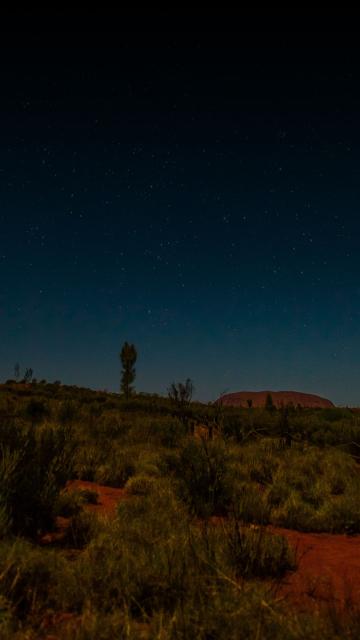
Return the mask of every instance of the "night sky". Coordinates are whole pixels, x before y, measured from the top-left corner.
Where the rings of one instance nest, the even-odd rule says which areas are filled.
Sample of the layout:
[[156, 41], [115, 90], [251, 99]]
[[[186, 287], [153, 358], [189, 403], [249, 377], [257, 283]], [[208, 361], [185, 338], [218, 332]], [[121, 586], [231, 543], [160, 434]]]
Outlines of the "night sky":
[[210, 401], [226, 390], [290, 389], [321, 394], [340, 404], [360, 404], [360, 253], [359, 249], [360, 147], [360, 71], [357, 33], [248, 30], [236, 25], [220, 30], [170, 24], [109, 20], [82, 26], [69, 21], [29, 23], [25, 20], [1, 26], [0, 253], [0, 376], [3, 381], [14, 376], [14, 363], [33, 368], [36, 377], [100, 389], [118, 390], [120, 374], [119, 350], [126, 339], [138, 347], [137, 390], [164, 393], [171, 382], [192, 378], [198, 399]]

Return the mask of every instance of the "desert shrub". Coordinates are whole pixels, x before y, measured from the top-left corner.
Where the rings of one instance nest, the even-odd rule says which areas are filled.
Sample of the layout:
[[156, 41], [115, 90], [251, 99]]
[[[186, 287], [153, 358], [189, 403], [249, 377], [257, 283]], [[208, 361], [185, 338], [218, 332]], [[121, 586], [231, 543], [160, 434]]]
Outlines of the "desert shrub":
[[127, 482], [125, 486], [129, 494], [138, 495], [145, 495], [150, 494], [152, 490], [157, 481], [154, 477], [143, 475], [137, 475], [130, 478]]
[[333, 533], [339, 533], [356, 534], [360, 533], [359, 491], [353, 494], [342, 495], [336, 500], [327, 502], [317, 515], [317, 525], [316, 529], [319, 531], [329, 531]]
[[182, 505], [177, 502], [171, 490], [162, 484], [148, 496], [135, 498], [129, 503], [119, 503], [118, 516], [109, 529], [90, 543], [81, 558], [78, 570], [81, 576], [83, 593], [95, 609], [107, 612], [125, 605], [133, 615], [140, 616], [145, 612], [149, 613], [160, 608], [173, 608], [177, 598], [181, 598], [184, 593], [184, 560], [187, 556], [185, 535], [187, 519]]
[[111, 440], [126, 440], [129, 431], [132, 426], [131, 421], [117, 410], [112, 408], [109, 409], [107, 403], [100, 405], [101, 411], [98, 415], [94, 415], [86, 405], [80, 406], [77, 422], [82, 427], [83, 436], [85, 441], [91, 442], [97, 446], [101, 443], [106, 446]]
[[195, 514], [204, 517], [215, 514], [225, 513], [231, 503], [232, 487], [228, 464], [228, 456], [224, 445], [220, 442], [198, 442], [191, 439], [180, 451], [178, 455], [164, 456], [162, 469], [171, 473], [176, 478], [179, 494]]
[[67, 518], [72, 516], [80, 512], [82, 508], [83, 502], [80, 493], [75, 491], [70, 492], [66, 491], [61, 491], [57, 497], [54, 506], [54, 513], [59, 516]]
[[249, 528], [242, 526], [237, 518], [233, 518], [228, 522], [224, 523], [222, 529], [222, 534], [224, 538], [226, 555], [230, 565], [234, 568], [236, 576], [246, 578], [262, 577], [260, 578], [270, 577], [277, 578], [284, 574], [286, 571], [294, 569], [296, 565], [294, 555], [286, 539], [281, 536], [272, 534], [262, 527]]
[[63, 544], [72, 548], [81, 549], [88, 545], [92, 539], [96, 538], [97, 535], [101, 526], [97, 515], [86, 511], [80, 511], [74, 515], [71, 519], [69, 527], [66, 530]]
[[129, 421], [124, 420], [121, 416], [118, 411], [105, 411], [96, 421], [96, 426], [95, 428], [98, 439], [114, 439], [123, 438], [129, 432], [130, 426]]
[[122, 451], [115, 451], [110, 454], [107, 461], [100, 465], [96, 470], [95, 477], [95, 481], [101, 484], [116, 487], [124, 487], [130, 477], [135, 474], [136, 467], [135, 464], [135, 456], [130, 453], [126, 450]]
[[72, 424], [76, 419], [78, 415], [79, 409], [77, 403], [69, 399], [60, 402], [57, 412], [57, 417], [60, 423], [64, 425]]
[[85, 504], [98, 504], [98, 492], [88, 488], [80, 488], [75, 490], [65, 490], [61, 491], [56, 501], [54, 510], [57, 515], [64, 517], [70, 517], [79, 513]]
[[298, 492], [292, 490], [287, 499], [276, 508], [271, 511], [271, 522], [276, 525], [299, 530], [302, 531], [307, 531], [316, 530], [316, 512], [312, 507], [304, 502]]
[[284, 504], [288, 498], [291, 492], [290, 486], [285, 482], [277, 482], [271, 486], [267, 494], [267, 502], [270, 509], [278, 507], [282, 504]]
[[283, 447], [279, 445], [279, 440], [274, 438], [264, 438], [257, 442], [251, 442], [244, 446], [233, 449], [233, 458], [232, 465], [238, 476], [244, 479], [263, 484], [270, 484], [283, 456]]
[[137, 455], [134, 460], [135, 468], [135, 475], [144, 475], [148, 476], [159, 477], [160, 473], [161, 457], [161, 449], [160, 451], [151, 444], [136, 447], [136, 451]]
[[74, 443], [69, 433], [62, 428], [57, 428], [50, 425], [45, 425], [37, 430], [18, 427], [10, 434], [4, 430], [1, 434], [3, 442], [0, 452], [0, 489], [1, 497], [0, 502], [7, 510], [13, 531], [26, 535], [33, 535], [38, 531], [51, 526], [54, 514], [54, 505], [59, 492], [71, 475], [74, 447]]
[[246, 417], [236, 414], [225, 414], [223, 418], [223, 430], [222, 432], [225, 438], [232, 438], [238, 442], [242, 442], [246, 435], [247, 430]]
[[48, 405], [42, 400], [35, 398], [30, 399], [26, 404], [24, 408], [23, 415], [25, 419], [30, 420], [33, 425], [37, 424], [43, 421], [45, 417], [49, 417], [50, 413]]
[[169, 448], [174, 448], [180, 445], [187, 434], [187, 428], [185, 424], [177, 418], [166, 417], [151, 421], [151, 431], [150, 433], [151, 441], [164, 447]]
[[336, 496], [340, 495], [344, 493], [346, 488], [346, 483], [345, 479], [338, 475], [331, 475], [329, 478], [330, 488], [330, 492], [331, 494]]
[[222, 419], [222, 432], [225, 438], [229, 438], [238, 443], [248, 443], [257, 440], [261, 437], [270, 436], [275, 432], [278, 421], [277, 412], [273, 415], [267, 411], [257, 408], [240, 408], [226, 407]]
[[88, 481], [94, 481], [97, 469], [101, 464], [104, 457], [104, 452], [95, 446], [93, 445], [84, 445], [78, 449], [74, 463], [74, 473], [76, 478]]
[[354, 532], [360, 530], [356, 502], [360, 489], [360, 481], [355, 464], [349, 455], [337, 450], [328, 449], [322, 450], [312, 448], [304, 451], [289, 451], [283, 458], [273, 476], [273, 481], [266, 494], [267, 500], [271, 511], [270, 520], [276, 524], [305, 531]]
[[360, 429], [357, 416], [352, 414], [350, 410], [336, 408], [314, 412], [304, 411], [303, 415], [299, 414], [291, 417], [291, 425], [297, 440], [307, 441], [312, 444], [320, 447], [331, 446], [337, 446], [342, 447], [343, 451], [355, 455], [359, 455], [360, 436]]
[[272, 458], [264, 452], [263, 452], [261, 457], [256, 460], [251, 460], [249, 464], [249, 473], [250, 479], [257, 482], [261, 484], [267, 484], [272, 482], [272, 476], [274, 469], [274, 462]]
[[87, 408], [90, 416], [98, 418], [102, 415], [104, 409], [103, 405], [101, 401], [100, 403], [98, 399], [94, 400], [93, 400], [89, 403]]
[[31, 545], [21, 540], [10, 543], [0, 543], [0, 596], [7, 598], [19, 619], [24, 619], [27, 615], [38, 613], [55, 604], [55, 590], [56, 576], [64, 567], [65, 561], [53, 552], [49, 552]]
[[[126, 413], [121, 417], [127, 425], [126, 436], [125, 434], [124, 443], [126, 442], [127, 446], [140, 446], [145, 444], [149, 444], [154, 441], [157, 442], [153, 432], [154, 420], [152, 416], [138, 413], [126, 414]], [[160, 421], [162, 421], [163, 417], [159, 417]]]
[[351, 412], [348, 408], [335, 407], [331, 408], [322, 409], [319, 413], [320, 413], [320, 419], [329, 422], [335, 422], [348, 419], [352, 420], [353, 417]]
[[232, 495], [231, 511], [241, 522], [261, 524], [268, 524], [270, 517], [270, 507], [265, 493], [258, 486], [253, 483], [245, 482], [240, 482], [234, 481]]
[[109, 441], [101, 446], [89, 445], [83, 445], [77, 453], [74, 471], [77, 478], [89, 481], [94, 481], [100, 484], [116, 487], [123, 487], [131, 476], [135, 474], [140, 451], [135, 447], [125, 447], [118, 443]]

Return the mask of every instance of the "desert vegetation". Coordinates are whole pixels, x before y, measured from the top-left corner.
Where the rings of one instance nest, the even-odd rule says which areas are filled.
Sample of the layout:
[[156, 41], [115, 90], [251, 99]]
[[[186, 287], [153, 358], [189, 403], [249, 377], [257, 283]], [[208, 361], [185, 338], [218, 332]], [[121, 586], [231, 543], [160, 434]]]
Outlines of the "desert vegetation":
[[[0, 388], [0, 639], [65, 638], [86, 639], [129, 638], [164, 639], [294, 638], [359, 638], [360, 618], [354, 605], [342, 613], [332, 606], [304, 612], [292, 601], [279, 596], [279, 584], [298, 567], [298, 553], [281, 534], [281, 527], [306, 532], [360, 535], [359, 495], [360, 417], [356, 410], [335, 408], [311, 410], [291, 407], [279, 410], [268, 402], [265, 408], [207, 405], [192, 401], [192, 381], [170, 385], [168, 397], [136, 393], [132, 387], [136, 354], [132, 351], [124, 361], [123, 395], [47, 383], [9, 381]], [[119, 499], [115, 510], [99, 509], [98, 486], [118, 490]]]

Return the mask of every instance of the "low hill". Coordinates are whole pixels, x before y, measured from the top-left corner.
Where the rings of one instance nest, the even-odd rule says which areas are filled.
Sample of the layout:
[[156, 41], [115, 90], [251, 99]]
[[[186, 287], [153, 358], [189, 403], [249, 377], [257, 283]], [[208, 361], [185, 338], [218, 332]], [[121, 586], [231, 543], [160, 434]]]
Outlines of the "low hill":
[[309, 394], [295, 391], [242, 391], [224, 395], [215, 402], [230, 406], [242, 406], [247, 407], [251, 400], [251, 406], [256, 407], [264, 407], [266, 403], [266, 399], [269, 393], [271, 395], [273, 403], [277, 407], [284, 406], [290, 404], [311, 408], [330, 408], [335, 406], [330, 400], [313, 394]]

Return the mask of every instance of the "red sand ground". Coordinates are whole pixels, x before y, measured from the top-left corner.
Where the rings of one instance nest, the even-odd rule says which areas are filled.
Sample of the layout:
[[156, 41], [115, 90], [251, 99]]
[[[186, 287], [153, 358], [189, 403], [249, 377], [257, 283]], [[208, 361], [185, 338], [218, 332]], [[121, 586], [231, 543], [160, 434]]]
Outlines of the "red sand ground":
[[86, 509], [95, 513], [114, 514], [118, 503], [126, 498], [127, 494], [125, 488], [115, 488], [97, 484], [89, 481], [78, 480], [74, 480], [67, 483], [67, 491], [78, 491], [82, 489], [86, 489], [97, 492], [98, 496], [97, 504], [87, 504]]
[[[341, 610], [351, 606], [360, 607], [360, 535], [354, 536], [308, 533], [303, 533], [282, 528], [268, 527], [271, 532], [284, 536], [295, 550], [298, 566], [296, 571], [288, 573], [279, 584], [276, 589], [276, 596], [287, 599], [302, 609], [317, 609], [323, 606], [335, 607]], [[86, 481], [75, 480], [68, 483], [67, 491], [75, 491], [81, 489], [89, 489], [98, 493], [98, 505], [87, 504], [85, 508], [91, 511], [111, 516], [115, 514], [117, 504], [122, 500], [130, 498], [125, 489], [113, 488]], [[58, 530], [43, 537], [41, 541], [44, 545], [60, 541], [69, 523], [68, 519], [58, 518]], [[213, 518], [213, 524], [220, 524], [221, 519]]]
[[[126, 490], [122, 488], [117, 488], [100, 485], [94, 482], [79, 480], [68, 481], [65, 489], [70, 492], [78, 491], [82, 489], [87, 489], [97, 493], [97, 504], [88, 503], [84, 505], [85, 509], [92, 512], [111, 516], [115, 515], [116, 507], [119, 502], [127, 498]], [[39, 541], [41, 545], [59, 544], [63, 541], [66, 531], [70, 524], [70, 518], [60, 517], [56, 517], [56, 530], [42, 535]]]
[[360, 536], [337, 535], [321, 533], [304, 533], [280, 528], [270, 527], [270, 531], [284, 536], [295, 550], [298, 564], [297, 570], [288, 574], [283, 580], [279, 588], [279, 593], [304, 609], [325, 606], [335, 607], [340, 610], [347, 609], [351, 606], [360, 607]]
[[215, 402], [230, 406], [239, 406], [248, 407], [247, 401], [252, 400], [252, 407], [264, 407], [266, 403], [266, 398], [270, 393], [274, 405], [278, 407], [292, 403], [295, 406], [300, 405], [304, 407], [315, 408], [329, 408], [334, 407], [333, 403], [329, 400], [313, 394], [309, 394], [293, 391], [239, 391], [241, 392], [232, 393], [224, 395]]

